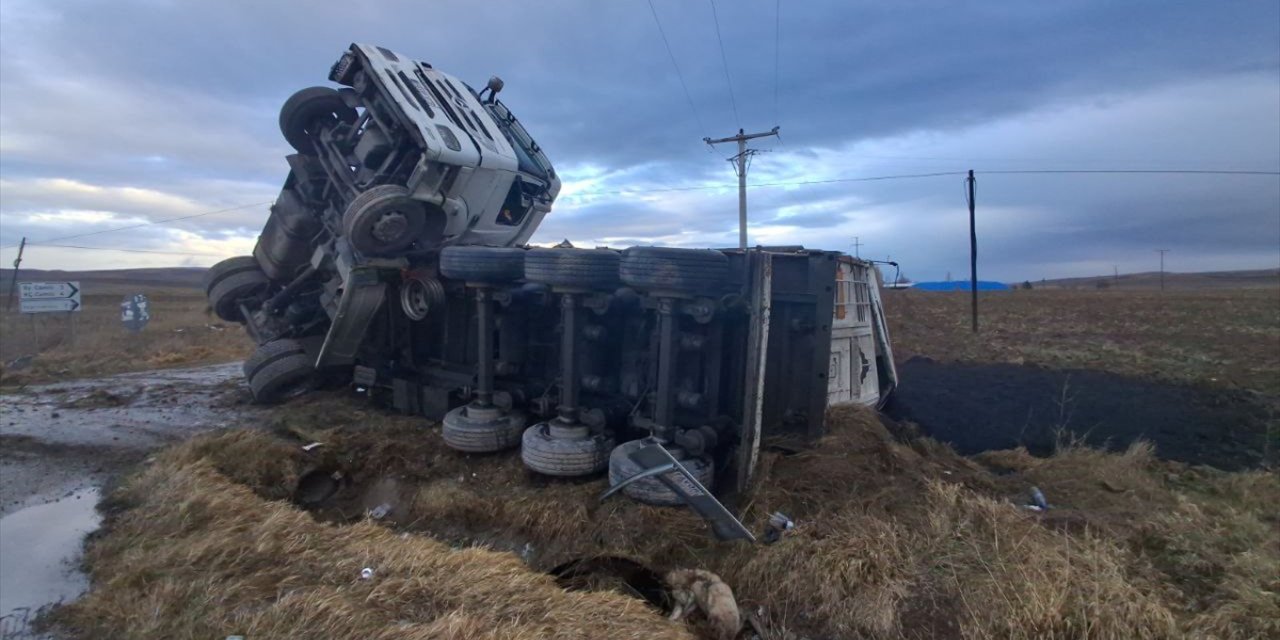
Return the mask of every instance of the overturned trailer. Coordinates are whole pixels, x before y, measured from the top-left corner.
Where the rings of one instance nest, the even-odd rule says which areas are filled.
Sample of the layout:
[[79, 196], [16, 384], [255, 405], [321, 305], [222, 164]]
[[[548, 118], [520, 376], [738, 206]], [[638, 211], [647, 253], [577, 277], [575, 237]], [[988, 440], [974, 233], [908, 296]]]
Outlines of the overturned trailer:
[[332, 381], [353, 385], [399, 410], [440, 420], [446, 445], [472, 454], [518, 448], [528, 469], [555, 477], [608, 473], [611, 485], [643, 502], [709, 509], [696, 496], [734, 497], [748, 488], [762, 439], [810, 440], [822, 434], [825, 409], [833, 403], [883, 403], [897, 382], [879, 294], [878, 272], [868, 263], [836, 252], [782, 246], [735, 250], [634, 247], [625, 250], [525, 247], [559, 191], [560, 181], [545, 154], [497, 96], [503, 83], [494, 77], [479, 93], [453, 76], [380, 47], [353, 44], [333, 68], [329, 78], [345, 88], [305, 88], [287, 101], [280, 116], [281, 131], [298, 153], [288, 156], [290, 172], [252, 255], [229, 259], [211, 268], [205, 281], [212, 308], [224, 319], [242, 322], [259, 347], [243, 368], [256, 400], [272, 402]]

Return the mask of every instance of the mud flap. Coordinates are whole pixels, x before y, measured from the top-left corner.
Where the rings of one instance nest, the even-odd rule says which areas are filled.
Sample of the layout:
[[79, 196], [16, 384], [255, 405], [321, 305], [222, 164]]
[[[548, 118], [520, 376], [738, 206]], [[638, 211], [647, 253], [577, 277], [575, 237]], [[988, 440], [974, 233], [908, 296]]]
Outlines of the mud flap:
[[335, 314], [316, 363], [317, 369], [329, 366], [352, 364], [370, 321], [383, 302], [386, 286], [379, 278], [377, 269], [357, 267], [351, 269], [345, 280], [343, 291]]
[[687, 505], [710, 524], [717, 538], [721, 540], [734, 540], [739, 539], [756, 542], [755, 536], [730, 512], [682, 465], [661, 445], [653, 443], [632, 451], [628, 456], [644, 470], [617, 484], [600, 496], [602, 501], [631, 483], [641, 479], [654, 476], [674, 492], [682, 497]]

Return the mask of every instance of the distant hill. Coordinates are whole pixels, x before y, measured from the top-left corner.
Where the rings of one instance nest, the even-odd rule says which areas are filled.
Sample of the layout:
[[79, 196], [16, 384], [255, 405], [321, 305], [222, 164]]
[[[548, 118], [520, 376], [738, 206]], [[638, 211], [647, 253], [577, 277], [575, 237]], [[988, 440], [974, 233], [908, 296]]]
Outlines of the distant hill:
[[[172, 268], [150, 268], [80, 271], [19, 269], [18, 282], [45, 281], [79, 281], [85, 295], [97, 293], [125, 293], [138, 289], [162, 288], [167, 289], [190, 289], [199, 290], [202, 286], [202, 279], [206, 269], [198, 267], [176, 267]], [[7, 296], [12, 276], [13, 269], [0, 269], [0, 293]]]
[[[1280, 269], [1258, 269], [1251, 270], [1180, 273], [1165, 272], [1164, 277], [1166, 290], [1194, 290], [1250, 288], [1280, 288]], [[1143, 272], [1132, 274], [1120, 274], [1117, 279], [1111, 275], [1038, 281], [1030, 281], [1035, 288], [1091, 289], [1108, 288], [1155, 290], [1160, 288], [1160, 272]]]

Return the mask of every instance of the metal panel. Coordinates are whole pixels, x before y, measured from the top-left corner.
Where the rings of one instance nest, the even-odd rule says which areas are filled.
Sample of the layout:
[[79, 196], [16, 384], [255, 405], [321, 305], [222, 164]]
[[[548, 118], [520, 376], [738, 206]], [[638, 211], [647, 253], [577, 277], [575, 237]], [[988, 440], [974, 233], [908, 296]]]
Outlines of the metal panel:
[[766, 357], [769, 342], [771, 314], [772, 264], [770, 253], [755, 251], [748, 254], [754, 283], [750, 303], [750, 326], [748, 332], [746, 351], [742, 432], [736, 460], [737, 474], [735, 489], [739, 493], [744, 491], [750, 486], [758, 459], [759, 448], [764, 417], [764, 394], [767, 362]]
[[879, 380], [873, 324], [874, 316], [873, 291], [876, 285], [871, 264], [846, 256], [840, 256], [836, 275], [832, 339], [829, 373], [828, 405], [855, 403], [875, 406], [880, 399]]

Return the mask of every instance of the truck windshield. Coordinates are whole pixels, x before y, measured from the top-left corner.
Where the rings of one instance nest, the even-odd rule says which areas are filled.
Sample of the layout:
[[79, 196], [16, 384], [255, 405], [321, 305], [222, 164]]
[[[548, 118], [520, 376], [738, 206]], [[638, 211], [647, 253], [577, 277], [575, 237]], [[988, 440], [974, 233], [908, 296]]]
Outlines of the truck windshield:
[[500, 102], [485, 104], [491, 111], [500, 128], [514, 149], [518, 159], [518, 167], [521, 172], [530, 174], [546, 180], [550, 180], [550, 166], [542, 156], [540, 151], [536, 149], [536, 144], [510, 111]]

